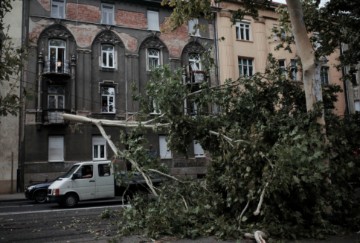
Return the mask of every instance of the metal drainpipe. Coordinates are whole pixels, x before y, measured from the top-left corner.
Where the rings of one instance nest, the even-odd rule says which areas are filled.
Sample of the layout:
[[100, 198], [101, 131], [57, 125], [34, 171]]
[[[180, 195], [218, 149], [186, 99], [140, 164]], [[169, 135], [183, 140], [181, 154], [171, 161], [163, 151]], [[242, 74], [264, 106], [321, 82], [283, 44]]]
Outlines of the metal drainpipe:
[[[344, 65], [341, 69], [342, 70], [343, 82], [344, 86], [345, 100], [345, 115], [350, 114], [349, 107], [348, 91], [347, 80], [345, 78], [346, 73]], [[343, 53], [342, 42], [341, 44], [340, 42], [340, 52], [342, 56]]]
[[217, 21], [217, 14], [215, 14], [214, 23], [214, 30], [215, 38], [214, 42], [215, 48], [215, 71], [216, 81], [216, 85], [219, 86], [220, 84], [219, 78], [220, 72], [218, 65], [219, 54], [218, 51], [218, 34], [216, 25]]

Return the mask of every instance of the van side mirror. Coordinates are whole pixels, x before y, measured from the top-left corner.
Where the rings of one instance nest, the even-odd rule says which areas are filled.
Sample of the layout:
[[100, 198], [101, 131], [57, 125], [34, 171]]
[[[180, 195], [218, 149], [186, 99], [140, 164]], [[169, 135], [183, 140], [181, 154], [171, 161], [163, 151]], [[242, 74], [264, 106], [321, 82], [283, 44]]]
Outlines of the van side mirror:
[[76, 173], [74, 173], [71, 178], [73, 180], [79, 179], [80, 178], [80, 174]]

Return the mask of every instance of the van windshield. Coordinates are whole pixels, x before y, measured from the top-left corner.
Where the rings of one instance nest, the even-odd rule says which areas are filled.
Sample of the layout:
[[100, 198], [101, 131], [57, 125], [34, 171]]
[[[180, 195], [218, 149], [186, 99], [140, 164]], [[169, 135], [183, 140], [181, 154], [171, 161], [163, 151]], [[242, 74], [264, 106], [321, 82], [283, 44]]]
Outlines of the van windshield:
[[70, 178], [74, 172], [78, 169], [80, 165], [73, 165], [70, 170], [61, 177], [62, 178]]

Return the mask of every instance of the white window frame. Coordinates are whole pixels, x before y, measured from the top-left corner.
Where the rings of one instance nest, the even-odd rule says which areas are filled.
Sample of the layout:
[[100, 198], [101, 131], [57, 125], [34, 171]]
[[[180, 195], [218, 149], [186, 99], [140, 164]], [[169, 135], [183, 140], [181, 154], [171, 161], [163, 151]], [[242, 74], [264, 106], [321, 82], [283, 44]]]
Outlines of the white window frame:
[[252, 40], [251, 33], [251, 22], [245, 21], [240, 21], [235, 24], [236, 31], [236, 39], [239, 40], [250, 41]]
[[64, 160], [64, 136], [49, 136], [48, 139], [48, 161], [51, 162], [63, 162]]
[[152, 110], [150, 114], [156, 115], [161, 114], [161, 111], [159, 107], [158, 103], [156, 99], [152, 99], [151, 104], [152, 105], [151, 110]]
[[202, 69], [201, 58], [201, 54], [199, 53], [189, 53], [188, 59], [189, 65], [192, 71], [201, 71]]
[[194, 140], [193, 142], [194, 154], [195, 158], [201, 158], [205, 157], [205, 153], [203, 148], [202, 147], [200, 143], [197, 142], [199, 141]]
[[109, 25], [113, 25], [114, 23], [114, 10], [115, 8], [113, 4], [102, 3], [101, 6], [101, 24]]
[[[65, 107], [65, 87], [59, 86], [49, 86], [48, 89], [48, 109], [64, 109]], [[51, 92], [50, 89], [51, 87], [58, 88], [62, 88], [63, 90], [63, 92]], [[53, 98], [54, 98], [55, 103], [55, 107], [50, 107], [50, 99]], [[62, 107], [61, 104], [61, 99], [62, 101]]]
[[284, 59], [279, 59], [278, 61], [279, 69], [281, 73], [281, 75], [286, 76], [287, 71], [286, 64], [286, 60]]
[[65, 12], [66, 0], [52, 0], [51, 3], [51, 17], [55, 18], [64, 19], [65, 17]]
[[66, 51], [66, 41], [59, 39], [49, 39], [48, 46], [49, 65], [50, 69], [51, 72], [62, 73], [65, 71], [65, 65], [66, 59], [65, 61]]
[[[148, 48], [147, 50], [146, 48], [146, 53], [147, 67], [147, 71], [150, 71], [160, 66], [161, 64], [161, 51], [159, 49], [155, 48]], [[157, 64], [154, 66], [153, 67], [150, 60], [157, 60]], [[158, 52], [157, 53], [156, 55], [154, 51]]]
[[329, 83], [329, 67], [327, 66], [321, 66], [320, 69], [320, 76], [321, 84], [324, 85], [328, 85]]
[[[100, 64], [102, 68], [115, 68], [116, 66], [116, 61], [115, 48], [113, 45], [109, 44], [102, 44], [101, 47], [101, 49]], [[113, 50], [108, 50], [104, 49], [107, 47], [111, 47], [112, 49]], [[111, 57], [112, 55], [112, 64], [110, 63]], [[105, 56], [105, 64], [104, 61], [104, 54]]]
[[[101, 113], [107, 113], [112, 114], [116, 113], [116, 105], [115, 107], [116, 102], [115, 97], [116, 99], [115, 93], [116, 95], [115, 88], [116, 87], [106, 86], [102, 86], [100, 87], [101, 97]], [[104, 90], [105, 88], [112, 91], [109, 93], [105, 93]], [[111, 105], [112, 107], [112, 112], [111, 109]]]
[[168, 148], [168, 144], [166, 140], [168, 138], [165, 136], [160, 135], [159, 138], [159, 144], [160, 158], [163, 159], [171, 159], [172, 157], [172, 151]]
[[238, 57], [239, 77], [240, 76], [245, 77], [243, 76], [249, 77], [253, 76], [255, 72], [254, 71], [254, 59], [252, 58]]
[[[92, 157], [94, 161], [107, 160], [107, 154], [106, 139], [101, 136], [93, 136], [92, 139]], [[103, 152], [103, 157], [102, 155]]]
[[147, 10], [147, 16], [148, 26], [148, 30], [159, 31], [160, 31], [159, 14], [159, 12], [157, 11], [151, 10]]
[[354, 103], [354, 109], [356, 112], [360, 112], [360, 100], [355, 100]]
[[199, 20], [196, 18], [192, 19], [191, 18], [188, 22], [188, 31], [190, 36], [200, 36], [199, 24]]
[[297, 67], [298, 63], [297, 59], [291, 59], [290, 66], [290, 79], [294, 81], [297, 81], [298, 68]]

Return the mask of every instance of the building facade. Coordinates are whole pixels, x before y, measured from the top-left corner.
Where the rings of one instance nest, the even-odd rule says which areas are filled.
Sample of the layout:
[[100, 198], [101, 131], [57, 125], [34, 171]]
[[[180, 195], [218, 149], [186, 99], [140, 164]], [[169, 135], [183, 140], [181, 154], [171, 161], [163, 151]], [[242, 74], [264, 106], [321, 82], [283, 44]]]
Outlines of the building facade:
[[[17, 191], [18, 181], [17, 173], [19, 165], [18, 150], [19, 152], [19, 116], [14, 116], [9, 114], [6, 116], [0, 116], [0, 158], [0, 193], [13, 193]], [[3, 20], [4, 22], [4, 29], [2, 35], [4, 38], [7, 33], [14, 48], [20, 48], [22, 43], [22, 7], [23, 1], [18, 0], [11, 2], [12, 10], [6, 14]], [[19, 74], [10, 78], [11, 86], [9, 82], [2, 82], [0, 90], [1, 94], [2, 98], [8, 93], [16, 94], [20, 98], [20, 81], [21, 75]], [[0, 41], [8, 41], [3, 39]], [[6, 46], [5, 44], [0, 46]]]
[[[218, 38], [224, 37], [225, 38], [217, 43], [218, 49], [219, 76], [220, 83], [227, 79], [236, 79], [242, 75], [251, 75], [257, 72], [263, 73], [266, 67], [268, 54], [272, 54], [279, 62], [280, 69], [283, 69], [285, 74], [289, 76], [289, 79], [302, 85], [302, 80], [301, 67], [295, 46], [291, 46], [292, 53], [284, 49], [274, 50], [281, 42], [281, 38], [285, 38], [286, 35], [290, 35], [292, 33], [281, 32], [281, 36], [273, 35], [273, 28], [280, 30], [279, 21], [279, 15], [275, 10], [279, 5], [275, 4], [268, 8], [259, 10], [257, 20], [250, 16], [245, 16], [244, 19], [238, 20], [232, 25], [232, 13], [243, 6], [237, 1], [224, 1], [216, 5], [216, 26]], [[344, 90], [341, 71], [335, 67], [338, 63], [337, 58], [340, 52], [336, 51], [331, 55], [323, 58], [318, 64], [317, 75], [324, 85], [331, 84], [337, 84]], [[335, 105], [334, 113], [341, 116], [345, 115], [345, 97], [344, 93], [338, 93], [338, 101]]]
[[[200, 55], [208, 45], [212, 46], [214, 42], [214, 24], [201, 19], [190, 21], [171, 33], [159, 32], [172, 10], [161, 6], [161, 1], [115, 0], [111, 1], [89, 0], [26, 0], [26, 39], [29, 50], [29, 59], [26, 66], [25, 89], [32, 91], [32, 99], [27, 100], [23, 122], [24, 130], [21, 155], [22, 159], [24, 184], [51, 179], [64, 172], [75, 162], [91, 160], [111, 160], [113, 155], [96, 127], [89, 124], [77, 124], [64, 121], [61, 116], [63, 112], [101, 119], [122, 120], [130, 120], [139, 110], [139, 103], [133, 100], [131, 87], [134, 83], [138, 93], [143, 92], [151, 69], [160, 65], [168, 65], [173, 69], [185, 67], [185, 82], [194, 82], [195, 73], [191, 67], [197, 67], [196, 72], [203, 74], [195, 82], [214, 82], [214, 75], [201, 72]], [[155, 152], [162, 162], [168, 165], [172, 174], [195, 177], [204, 174], [206, 169], [206, 157], [197, 143], [191, 145], [189, 158], [173, 153], [167, 149], [166, 134], [155, 134], [149, 132], [146, 136]], [[120, 129], [116, 127], [105, 127], [106, 131], [116, 143], [120, 135]], [[194, 31], [195, 21], [205, 25], [205, 29]]]

